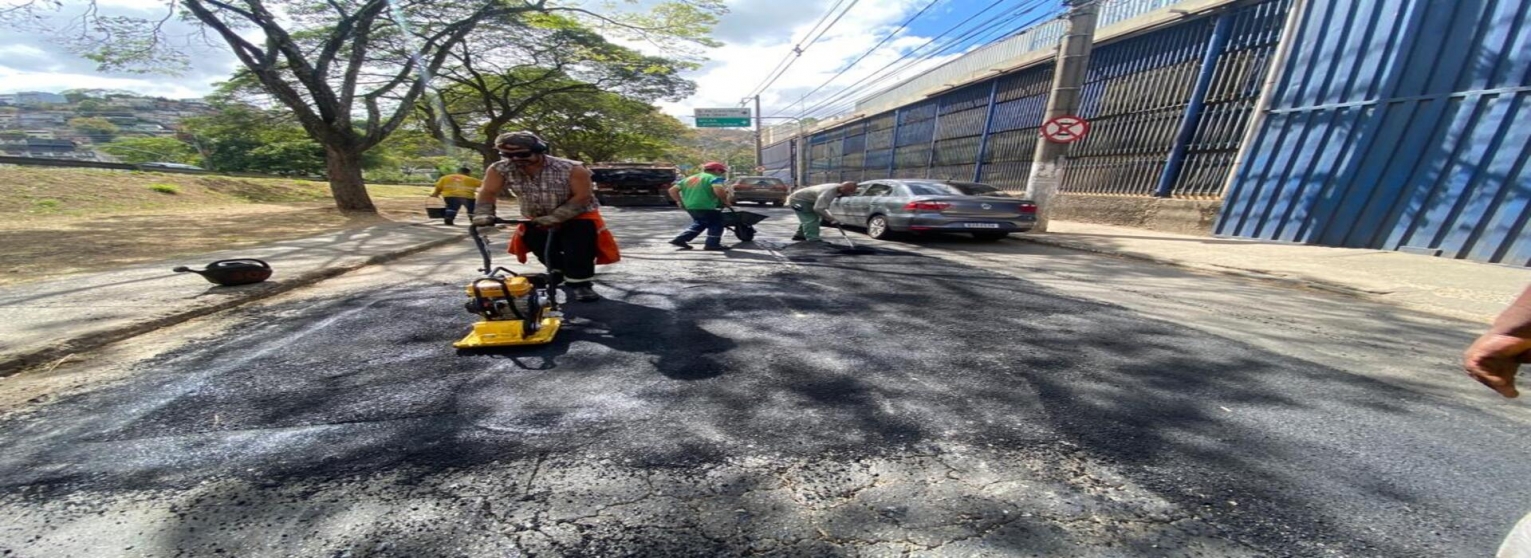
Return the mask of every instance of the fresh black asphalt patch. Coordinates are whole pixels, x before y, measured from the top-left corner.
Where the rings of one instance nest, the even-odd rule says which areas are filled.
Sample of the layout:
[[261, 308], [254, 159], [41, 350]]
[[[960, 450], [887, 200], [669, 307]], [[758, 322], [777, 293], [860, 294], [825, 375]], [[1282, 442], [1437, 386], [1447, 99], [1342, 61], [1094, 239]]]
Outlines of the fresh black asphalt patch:
[[[450, 346], [471, 324], [458, 286], [388, 287], [325, 300], [251, 309], [238, 314], [239, 330], [147, 360], [133, 379], [0, 419], [0, 506], [122, 494], [192, 491], [209, 482], [239, 482], [265, 500], [299, 485], [342, 499], [345, 480], [400, 475], [420, 484], [509, 463], [556, 475], [546, 464], [600, 464], [607, 475], [646, 474], [645, 506], [713, 472], [754, 459], [766, 470], [879, 463], [903, 463], [965, 447], [997, 460], [1043, 464], [1037, 480], [1081, 490], [1080, 480], [1110, 475], [1172, 508], [1146, 523], [1209, 525], [1201, 537], [1232, 542], [1250, 555], [1485, 555], [1497, 541], [1499, 527], [1478, 520], [1484, 505], [1503, 515], [1531, 497], [1524, 482], [1486, 501], [1461, 493], [1455, 480], [1432, 472], [1464, 463], [1524, 480], [1531, 461], [1490, 449], [1531, 446], [1525, 432], [1497, 432], [1493, 418], [1394, 387], [1094, 302], [1065, 297], [1023, 280], [893, 249], [868, 256], [808, 254], [764, 241], [708, 259], [641, 250], [603, 276], [600, 303], [567, 305], [567, 326], [551, 345], [461, 356]], [[642, 535], [652, 525], [618, 533], [588, 517], [574, 543], [557, 538], [556, 494], [539, 501], [542, 527], [515, 528], [509, 543], [525, 550], [545, 537], [549, 548], [565, 554], [749, 554], [749, 534], [674, 538], [700, 524]], [[807, 553], [849, 554], [865, 526], [843, 517], [814, 525], [850, 534], [773, 542]], [[1038, 533], [1003, 552], [1073, 552]], [[971, 533], [912, 548], [932, 549], [990, 532]], [[389, 542], [395, 553], [425, 547], [416, 543]], [[0, 546], [28, 552], [0, 532]]]

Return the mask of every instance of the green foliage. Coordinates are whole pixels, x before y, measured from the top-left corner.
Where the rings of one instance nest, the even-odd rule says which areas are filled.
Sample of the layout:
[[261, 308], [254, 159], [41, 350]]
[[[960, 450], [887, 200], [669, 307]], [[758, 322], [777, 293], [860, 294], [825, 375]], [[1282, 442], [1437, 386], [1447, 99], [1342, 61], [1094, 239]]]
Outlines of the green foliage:
[[125, 163], [136, 164], [151, 162], [170, 162], [195, 165], [201, 163], [201, 157], [193, 146], [175, 138], [165, 137], [123, 137], [101, 146], [98, 149], [112, 155]]
[[77, 114], [90, 114], [101, 111], [106, 106], [103, 102], [97, 99], [88, 98], [84, 98], [75, 103], [74, 109]]
[[755, 164], [753, 136], [752, 132], [732, 129], [696, 129], [676, 141], [678, 145], [667, 154], [666, 158], [674, 162], [699, 166], [704, 162], [716, 160], [723, 162], [737, 175], [753, 174]]
[[119, 132], [119, 127], [104, 118], [96, 117], [76, 117], [68, 121], [69, 126], [80, 132], [91, 136], [93, 140], [102, 141], [108, 141]]
[[643, 161], [660, 159], [675, 149], [677, 140], [687, 135], [689, 129], [678, 120], [661, 112], [652, 105], [610, 93], [595, 93], [566, 99], [561, 103], [539, 106], [514, 123], [514, 127], [534, 130], [548, 140], [556, 152], [568, 157], [588, 162], [631, 160]]
[[156, 192], [173, 195], [179, 194], [179, 189], [176, 185], [160, 183], [149, 184], [149, 189]]
[[236, 103], [220, 103], [214, 106], [218, 110], [211, 115], [186, 119], [181, 122], [201, 150], [209, 169], [230, 172], [254, 172], [293, 175], [321, 175], [325, 169], [324, 149], [309, 137], [303, 129], [282, 113]]
[[578, 8], [553, 8], [554, 11], [565, 10], [574, 12], [603, 34], [628, 40], [646, 42], [663, 48], [670, 56], [689, 61], [702, 60], [702, 48], [715, 48], [723, 45], [709, 36], [720, 15], [729, 11], [722, 0], [677, 0], [653, 4], [633, 2], [628, 3], [643, 6], [646, 10], [631, 12], [621, 12], [611, 9], [598, 13]]
[[[511, 128], [510, 122], [519, 122], [514, 128], [530, 128], [526, 116], [565, 112], [571, 114], [592, 103], [601, 104], [611, 93], [639, 101], [678, 100], [693, 94], [696, 84], [683, 78], [680, 73], [696, 67], [694, 63], [647, 55], [612, 42], [574, 17], [550, 14], [528, 14], [510, 23], [518, 28], [513, 32], [478, 36], [463, 44], [454, 63], [443, 67], [437, 77], [448, 84], [439, 88], [437, 96], [417, 103], [420, 127], [456, 146], [478, 150], [486, 160], [494, 156], [488, 145], [490, 139]], [[632, 141], [616, 151], [633, 151]], [[614, 113], [609, 102], [602, 110]]]
[[61, 204], [58, 200], [52, 199], [42, 199], [34, 202], [34, 206], [38, 209], [45, 211], [52, 211], [60, 208]]

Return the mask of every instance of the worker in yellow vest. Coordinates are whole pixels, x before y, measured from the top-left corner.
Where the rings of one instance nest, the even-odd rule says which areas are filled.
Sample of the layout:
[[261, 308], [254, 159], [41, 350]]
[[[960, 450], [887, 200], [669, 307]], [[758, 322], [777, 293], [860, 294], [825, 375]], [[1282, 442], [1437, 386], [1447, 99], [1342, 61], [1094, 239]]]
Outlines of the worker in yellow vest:
[[443, 222], [447, 225], [453, 225], [456, 216], [460, 208], [465, 207], [469, 214], [473, 213], [478, 189], [481, 185], [481, 181], [470, 176], [471, 170], [467, 167], [461, 167], [456, 174], [443, 175], [436, 183], [431, 197], [442, 197], [446, 205]]

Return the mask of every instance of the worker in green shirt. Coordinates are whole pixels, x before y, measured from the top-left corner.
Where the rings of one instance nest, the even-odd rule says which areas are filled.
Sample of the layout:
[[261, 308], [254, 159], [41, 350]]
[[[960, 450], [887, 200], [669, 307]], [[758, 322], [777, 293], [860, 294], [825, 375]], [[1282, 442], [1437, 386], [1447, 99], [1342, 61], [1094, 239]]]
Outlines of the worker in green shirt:
[[732, 201], [724, 185], [724, 176], [728, 170], [722, 162], [708, 162], [702, 166], [703, 172], [687, 177], [669, 189], [669, 194], [679, 207], [687, 211], [693, 220], [690, 226], [669, 243], [683, 250], [693, 249], [689, 242], [705, 231], [707, 235], [704, 244], [704, 250], [714, 251], [727, 250], [721, 243], [724, 224], [721, 208], [731, 206]]

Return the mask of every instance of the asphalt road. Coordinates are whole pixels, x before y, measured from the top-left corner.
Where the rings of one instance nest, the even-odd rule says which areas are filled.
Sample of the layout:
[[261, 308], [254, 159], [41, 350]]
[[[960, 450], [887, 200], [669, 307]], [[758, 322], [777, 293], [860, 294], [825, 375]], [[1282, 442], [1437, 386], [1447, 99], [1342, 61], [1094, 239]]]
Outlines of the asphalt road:
[[0, 390], [27, 395], [0, 415], [0, 556], [516, 556], [520, 555], [1129, 556], [1485, 556], [1531, 503], [1531, 415], [1522, 404], [1497, 402], [1458, 377], [1451, 363], [1476, 326], [1407, 314], [1355, 300], [1006, 241], [992, 245], [954, 239], [878, 245], [877, 255], [851, 256], [784, 246], [789, 216], [772, 209], [761, 243], [724, 254], [675, 251], [662, 243], [686, 222], [674, 211], [613, 211], [607, 218], [624, 243], [625, 262], [602, 270], [602, 303], [569, 305], [570, 322], [553, 345], [486, 355], [458, 355], [449, 345], [468, 329], [461, 287], [477, 267], [467, 243], [413, 256], [250, 307], [156, 333], [44, 374], [7, 379]]

